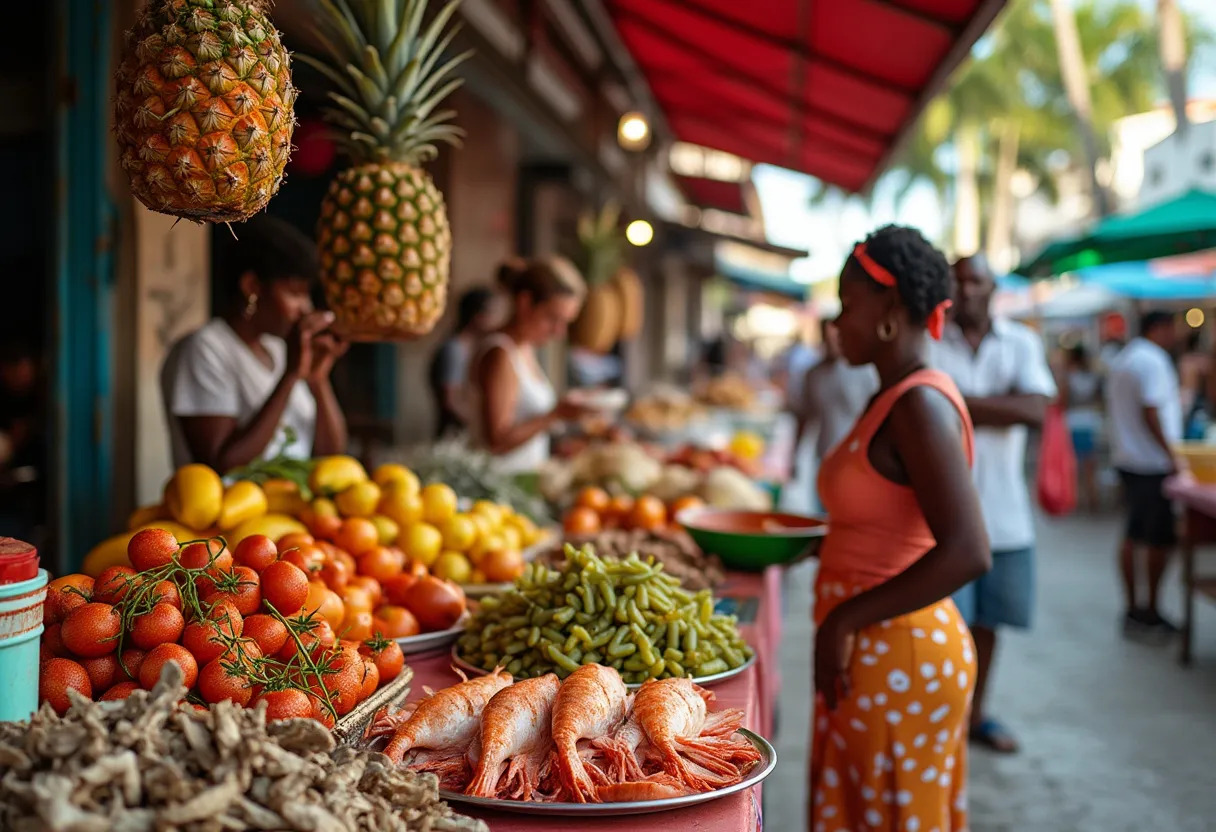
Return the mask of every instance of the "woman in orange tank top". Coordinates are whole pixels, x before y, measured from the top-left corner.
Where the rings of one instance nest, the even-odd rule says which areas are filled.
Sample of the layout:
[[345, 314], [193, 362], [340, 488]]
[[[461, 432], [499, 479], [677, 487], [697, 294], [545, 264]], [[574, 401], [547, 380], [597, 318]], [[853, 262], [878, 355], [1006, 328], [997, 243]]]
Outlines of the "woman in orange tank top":
[[990, 568], [990, 556], [978, 499], [971, 480], [972, 427], [963, 400], [947, 376], [926, 369], [922, 357], [926, 336], [939, 337], [949, 303], [950, 275], [947, 260], [914, 229], [888, 225], [855, 248], [840, 277], [841, 312], [837, 322], [843, 356], [854, 365], [875, 364], [881, 388], [851, 432], [822, 463], [818, 489], [832, 524], [822, 547], [816, 588], [815, 709], [811, 764], [810, 828], [815, 832], [957, 832], [966, 828], [966, 724], [974, 682], [974, 649], [969, 632], [949, 596]]

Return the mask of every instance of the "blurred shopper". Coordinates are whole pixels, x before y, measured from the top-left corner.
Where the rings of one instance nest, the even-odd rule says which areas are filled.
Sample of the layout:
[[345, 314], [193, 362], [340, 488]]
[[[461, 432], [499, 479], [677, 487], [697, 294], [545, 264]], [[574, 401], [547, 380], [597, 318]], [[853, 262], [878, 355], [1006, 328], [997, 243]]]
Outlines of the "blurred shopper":
[[1025, 454], [1029, 427], [1040, 425], [1057, 390], [1040, 338], [1025, 326], [991, 316], [991, 304], [996, 282], [983, 257], [960, 259], [954, 266], [955, 290], [954, 320], [946, 329], [945, 335], [930, 351], [932, 365], [950, 375], [964, 397], [975, 428], [975, 463], [973, 472], [992, 549], [992, 570], [955, 594], [955, 601], [971, 628], [976, 644], [978, 661], [975, 699], [971, 714], [970, 739], [993, 750], [1014, 753], [1019, 746], [1009, 730], [985, 711], [987, 686], [995, 655], [999, 627], [1029, 628], [1031, 622], [1034, 596], [1034, 522], [1025, 474]]
[[478, 287], [464, 292], [457, 305], [457, 323], [454, 332], [442, 344], [433, 356], [428, 375], [428, 379], [437, 409], [436, 438], [466, 430], [470, 419], [467, 399], [469, 362], [479, 340], [500, 324], [499, 297], [491, 288]]
[[824, 460], [818, 480], [832, 523], [822, 546], [816, 586], [815, 709], [810, 771], [810, 828], [817, 830], [957, 830], [966, 829], [966, 716], [975, 682], [974, 646], [950, 594], [988, 569], [990, 558], [979, 502], [969, 471], [973, 432], [964, 402], [948, 376], [925, 368], [925, 341], [941, 334], [949, 292], [949, 265], [943, 256], [914, 229], [888, 225], [855, 248], [840, 277], [841, 314], [837, 321], [841, 353], [852, 366], [874, 365], [880, 391], [846, 437]]
[[1077, 344], [1068, 350], [1060, 384], [1060, 400], [1064, 408], [1077, 462], [1078, 491], [1087, 511], [1098, 512], [1101, 503], [1097, 481], [1097, 446], [1103, 425], [1102, 400], [1102, 376], [1095, 370], [1085, 345]]
[[[1124, 632], [1130, 635], [1147, 630], [1171, 635], [1178, 629], [1161, 615], [1158, 608], [1160, 583], [1176, 541], [1175, 518], [1171, 501], [1162, 490], [1165, 479], [1177, 470], [1172, 449], [1182, 438], [1182, 409], [1178, 377], [1171, 354], [1176, 344], [1176, 330], [1172, 314], [1156, 310], [1143, 316], [1140, 336], [1129, 343], [1113, 363], [1108, 383], [1107, 404], [1110, 422], [1113, 462], [1121, 477], [1127, 509], [1127, 524], [1120, 550], [1120, 566], [1125, 592]], [[1143, 550], [1147, 557], [1147, 585], [1143, 593], [1137, 579], [1137, 552]]]
[[470, 388], [472, 396], [472, 434], [476, 442], [496, 456], [500, 467], [507, 472], [527, 472], [535, 470], [549, 458], [550, 431], [556, 424], [581, 418], [588, 410], [569, 401], [559, 401], [537, 358], [536, 349], [554, 340], [564, 338], [569, 324], [575, 319], [586, 294], [585, 283], [573, 265], [560, 257], [547, 260], [511, 261], [500, 268], [499, 281], [511, 295], [511, 316], [505, 326], [483, 338], [470, 369]]
[[171, 433], [175, 466], [198, 461], [223, 472], [258, 459], [279, 454], [299, 458], [344, 452], [347, 440], [346, 424], [329, 379], [335, 361], [347, 350], [347, 343], [327, 330], [334, 320], [332, 313], [314, 311], [310, 293], [319, 274], [316, 246], [306, 235], [284, 221], [263, 214], [239, 225], [237, 240], [223, 234], [213, 273], [226, 297], [221, 315], [178, 342], [168, 354], [161, 372], [162, 394]]
[[801, 392], [801, 400], [796, 406], [797, 427], [795, 448], [800, 447], [803, 438], [809, 435], [814, 437], [815, 460], [821, 461], [827, 458], [828, 454], [852, 428], [879, 386], [877, 373], [871, 365], [853, 366], [841, 355], [838, 328], [833, 320], [822, 320], [821, 327], [823, 357], [819, 362], [804, 373], [804, 379], [797, 385]]

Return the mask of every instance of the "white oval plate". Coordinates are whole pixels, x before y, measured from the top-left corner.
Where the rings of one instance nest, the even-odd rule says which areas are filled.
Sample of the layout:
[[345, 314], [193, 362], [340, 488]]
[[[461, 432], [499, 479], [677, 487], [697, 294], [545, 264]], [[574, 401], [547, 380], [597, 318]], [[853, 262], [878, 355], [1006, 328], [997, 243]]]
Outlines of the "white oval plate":
[[404, 655], [413, 655], [440, 650], [454, 645], [455, 641], [463, 634], [465, 627], [470, 616], [466, 611], [453, 627], [444, 630], [418, 634], [413, 636], [394, 639], [400, 646]]
[[[720, 673], [691, 678], [694, 683], [704, 687], [732, 678], [739, 675], [755, 664], [756, 655], [753, 650], [753, 655], [738, 667]], [[477, 666], [460, 657], [457, 652], [457, 645], [453, 644], [451, 650], [452, 659], [454, 664], [471, 676], [481, 676], [486, 675], [490, 672]], [[627, 689], [633, 691], [640, 688], [642, 684], [626, 684]]]
[[473, 797], [443, 789], [439, 789], [441, 799], [483, 809], [510, 813], [575, 817], [618, 816], [646, 814], [690, 807], [711, 801], [752, 788], [764, 781], [775, 768], [777, 760], [776, 750], [769, 741], [746, 729], [740, 729], [738, 733], [751, 742], [761, 752], [761, 759], [739, 783], [717, 790], [696, 794], [650, 801], [625, 802], [592, 804], [531, 802]]

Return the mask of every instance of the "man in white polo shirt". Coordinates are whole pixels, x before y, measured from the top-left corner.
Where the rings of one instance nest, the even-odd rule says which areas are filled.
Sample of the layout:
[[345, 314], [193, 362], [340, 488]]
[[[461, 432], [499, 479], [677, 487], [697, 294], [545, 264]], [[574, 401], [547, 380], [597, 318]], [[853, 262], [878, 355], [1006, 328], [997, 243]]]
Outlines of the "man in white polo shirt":
[[[1159, 587], [1175, 543], [1175, 517], [1170, 499], [1163, 491], [1164, 480], [1176, 470], [1172, 447], [1182, 440], [1183, 418], [1178, 375], [1171, 352], [1176, 346], [1175, 318], [1169, 312], [1157, 311], [1143, 315], [1140, 336], [1131, 341], [1112, 362], [1107, 388], [1113, 462], [1122, 480], [1128, 519], [1120, 551], [1120, 567], [1125, 590], [1124, 632], [1130, 635], [1144, 628], [1169, 635], [1177, 632], [1176, 626], [1161, 616], [1158, 610]], [[1143, 594], [1137, 590], [1136, 555], [1140, 548], [1145, 550], [1148, 581]]]
[[1023, 325], [991, 317], [990, 307], [996, 281], [985, 261], [979, 256], [959, 260], [954, 267], [956, 285], [954, 318], [940, 342], [930, 343], [930, 365], [950, 375], [965, 398], [975, 427], [975, 458], [973, 474], [993, 551], [992, 571], [955, 594], [954, 599], [971, 628], [977, 650], [977, 682], [971, 717], [971, 739], [998, 752], [1014, 753], [1019, 746], [1009, 731], [984, 711], [987, 683], [995, 653], [997, 629], [1001, 626], [1030, 627], [1034, 593], [1034, 523], [1024, 470], [1028, 427], [1040, 425], [1056, 390], [1040, 337]]

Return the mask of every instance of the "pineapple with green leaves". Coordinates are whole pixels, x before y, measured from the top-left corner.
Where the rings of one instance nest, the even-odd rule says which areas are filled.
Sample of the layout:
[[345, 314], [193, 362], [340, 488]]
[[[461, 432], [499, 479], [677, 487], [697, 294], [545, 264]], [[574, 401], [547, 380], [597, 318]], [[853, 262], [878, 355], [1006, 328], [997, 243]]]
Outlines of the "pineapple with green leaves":
[[460, 0], [451, 0], [424, 26], [428, 0], [320, 0], [323, 21], [318, 33], [327, 54], [326, 59], [299, 57], [324, 75], [332, 85], [326, 118], [341, 132], [341, 148], [353, 164], [334, 179], [323, 202], [317, 232], [326, 295], [339, 332], [355, 340], [404, 340], [428, 333], [441, 317], [446, 303], [451, 249], [451, 234], [442, 195], [420, 164], [437, 156], [439, 143], [458, 144], [463, 132], [451, 123], [454, 111], [436, 109], [463, 81], [450, 74], [471, 52], [444, 58], [457, 30], [450, 23]]
[[587, 280], [589, 292], [579, 316], [571, 327], [571, 340], [580, 347], [599, 353], [607, 353], [620, 340], [632, 339], [641, 331], [643, 312], [643, 288], [637, 275], [626, 263], [624, 238], [619, 226], [621, 206], [609, 201], [596, 216], [589, 213], [580, 216], [577, 229], [580, 248], [576, 261]]

